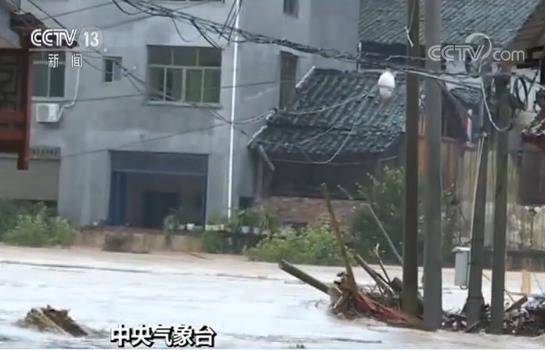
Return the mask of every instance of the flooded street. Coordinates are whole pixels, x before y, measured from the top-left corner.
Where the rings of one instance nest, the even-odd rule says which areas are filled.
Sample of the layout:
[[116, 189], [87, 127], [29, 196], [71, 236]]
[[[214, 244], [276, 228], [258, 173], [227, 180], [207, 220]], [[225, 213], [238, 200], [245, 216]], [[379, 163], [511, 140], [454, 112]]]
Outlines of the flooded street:
[[[535, 348], [545, 346], [545, 339], [531, 339], [459, 334], [440, 332], [433, 334], [412, 330], [391, 328], [370, 320], [348, 321], [338, 319], [328, 314], [328, 297], [318, 291], [297, 281], [277, 268], [275, 264], [245, 262], [242, 257], [203, 255], [142, 255], [107, 253], [88, 250], [35, 249], [0, 246], [0, 292], [3, 300], [0, 306], [0, 348], [56, 347], [116, 347], [109, 340], [110, 329], [118, 325], [135, 326], [147, 324], [210, 326], [217, 332], [216, 345], [221, 348], [293, 348], [300, 343], [309, 348], [444, 347], [478, 347]], [[73, 319], [100, 332], [101, 337], [79, 339], [57, 336], [23, 329], [14, 325], [30, 308], [48, 305], [58, 308], [68, 308]], [[452, 270], [445, 270], [445, 308], [460, 307], [466, 293], [452, 285]], [[327, 282], [331, 281], [340, 268], [303, 267], [304, 270]], [[357, 278], [360, 283], [370, 282], [365, 276], [358, 272]], [[390, 268], [393, 275], [400, 275], [399, 268]], [[510, 281], [515, 286], [517, 281], [514, 276]], [[540, 281], [545, 281], [544, 275], [539, 275]]]

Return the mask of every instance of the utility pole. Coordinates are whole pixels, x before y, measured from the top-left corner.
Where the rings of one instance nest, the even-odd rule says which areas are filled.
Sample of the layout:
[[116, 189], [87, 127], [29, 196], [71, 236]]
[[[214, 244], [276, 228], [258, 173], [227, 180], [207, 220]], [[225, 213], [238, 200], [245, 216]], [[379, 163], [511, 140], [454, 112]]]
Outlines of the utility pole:
[[[441, 196], [442, 190], [441, 175], [441, 154], [442, 96], [441, 87], [438, 81], [432, 78], [428, 78], [425, 83], [426, 91], [425, 107], [426, 125], [426, 155], [425, 200], [425, 229], [424, 252], [424, 327], [429, 330], [436, 330], [441, 327], [442, 317], [442, 256], [441, 238], [442, 234], [441, 215]], [[426, 0], [425, 17], [425, 40], [427, 48], [437, 45], [441, 45], [441, 0]], [[426, 69], [433, 74], [440, 74], [441, 68], [441, 62], [427, 55], [426, 64]]]
[[[508, 131], [498, 131], [496, 135], [497, 144], [496, 149], [496, 163], [497, 161], [494, 218], [492, 285], [491, 310], [491, 319], [490, 332], [496, 334], [501, 334], [503, 331], [504, 307], [505, 271], [506, 243], [507, 207], [508, 163]], [[497, 111], [499, 128], [505, 128], [509, 123], [511, 111], [510, 106], [509, 87], [510, 77], [508, 73], [507, 67], [502, 67], [496, 80], [496, 90], [498, 105]]]
[[[466, 304], [466, 314], [469, 326], [480, 320], [482, 315], [482, 309], [484, 305], [484, 300], [482, 292], [482, 279], [484, 244], [484, 239], [486, 211], [488, 170], [489, 146], [489, 130], [490, 132], [489, 121], [484, 116], [486, 109], [485, 104], [489, 102], [485, 100], [482, 104], [479, 113], [480, 118], [481, 136], [482, 140], [480, 157], [478, 161], [478, 172], [472, 222], [471, 235], [471, 254], [468, 296]], [[490, 78], [482, 76], [482, 80], [490, 80]], [[485, 81], [485, 87], [489, 85]]]
[[[419, 104], [420, 94], [418, 77], [414, 74], [406, 73], [406, 144], [405, 167], [405, 194], [403, 252], [403, 286], [401, 300], [403, 311], [413, 316], [418, 314], [418, 263], [417, 259], [418, 225], [418, 172], [419, 168], [418, 153], [419, 134], [418, 136], [420, 111]], [[408, 63], [420, 62], [411, 58], [420, 58], [420, 27], [419, 0], [408, 0], [408, 24], [410, 41], [407, 46]]]
[[478, 168], [477, 186], [473, 211], [471, 248], [469, 286], [468, 291], [468, 298], [466, 304], [466, 314], [468, 321], [468, 325], [472, 325], [481, 319], [482, 309], [484, 305], [484, 300], [482, 292], [482, 279], [484, 244], [484, 237], [486, 210], [487, 176], [487, 171], [489, 146], [489, 136], [483, 135], [481, 147], [481, 151]]

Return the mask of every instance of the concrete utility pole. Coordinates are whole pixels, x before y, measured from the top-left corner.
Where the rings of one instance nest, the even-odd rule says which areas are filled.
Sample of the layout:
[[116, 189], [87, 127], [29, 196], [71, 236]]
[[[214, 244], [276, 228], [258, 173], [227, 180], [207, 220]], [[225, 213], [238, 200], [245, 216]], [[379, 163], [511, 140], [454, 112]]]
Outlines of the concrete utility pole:
[[[425, 229], [424, 252], [424, 326], [429, 330], [435, 330], [441, 327], [442, 317], [442, 256], [441, 238], [442, 234], [441, 215], [441, 196], [442, 190], [441, 175], [441, 154], [442, 96], [441, 87], [437, 80], [428, 78], [426, 82], [425, 114], [426, 118], [426, 158], [425, 197]], [[427, 48], [437, 45], [441, 45], [441, 0], [426, 0], [425, 17], [425, 42]], [[435, 74], [439, 74], [441, 70], [441, 62], [427, 55], [426, 69]]]
[[477, 184], [473, 214], [471, 250], [470, 272], [467, 305], [467, 313], [468, 325], [471, 325], [480, 320], [484, 304], [484, 300], [482, 292], [482, 279], [483, 261], [484, 237], [486, 210], [487, 176], [488, 157], [489, 147], [489, 136], [484, 136], [482, 143], [482, 152], [479, 160]]
[[[418, 77], [414, 74], [406, 73], [406, 144], [405, 167], [405, 194], [403, 252], [403, 288], [401, 304], [404, 312], [416, 317], [418, 310], [417, 304], [418, 292], [418, 268], [417, 264], [418, 220], [418, 137], [420, 109], [419, 104], [420, 94]], [[410, 41], [407, 46], [407, 57], [420, 57], [420, 27], [419, 0], [408, 0], [408, 24]], [[409, 58], [408, 63], [419, 62]]]
[[[503, 330], [504, 308], [505, 270], [506, 246], [507, 204], [508, 164], [508, 132], [504, 131], [496, 133], [497, 137], [496, 157], [497, 161], [494, 218], [493, 255], [492, 280], [491, 315], [490, 333], [501, 334]], [[510, 108], [509, 85], [510, 79], [506, 67], [502, 67], [496, 80], [496, 91], [498, 104], [497, 115], [499, 116], [497, 124], [501, 128], [505, 128], [509, 123], [511, 112]]]
[[[466, 312], [469, 326], [480, 320], [484, 304], [484, 300], [482, 292], [482, 277], [483, 263], [485, 222], [486, 214], [487, 190], [488, 169], [489, 141], [490, 123], [485, 117], [486, 107], [483, 105], [489, 101], [483, 101], [479, 115], [480, 116], [482, 137], [481, 153], [478, 166], [478, 173], [475, 197], [475, 202], [473, 210], [470, 271], [468, 291], [467, 308]], [[485, 87], [489, 85], [485, 81]], [[490, 78], [482, 77], [485, 80]]]

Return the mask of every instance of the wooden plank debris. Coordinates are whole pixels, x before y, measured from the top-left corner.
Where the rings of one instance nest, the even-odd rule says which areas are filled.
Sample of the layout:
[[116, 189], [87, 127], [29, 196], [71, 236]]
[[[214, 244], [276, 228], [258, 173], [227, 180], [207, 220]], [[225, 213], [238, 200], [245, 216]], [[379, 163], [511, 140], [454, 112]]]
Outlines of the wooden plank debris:
[[58, 310], [48, 305], [46, 308], [33, 308], [29, 311], [24, 319], [20, 322], [21, 326], [35, 329], [42, 331], [52, 332], [77, 337], [87, 336], [90, 332], [83, 329], [83, 327], [77, 324], [68, 314], [68, 310]]
[[285, 260], [281, 260], [279, 264], [280, 269], [286, 272], [304, 282], [310, 285], [326, 294], [329, 294], [329, 287], [324, 283], [318, 280], [310, 275], [299, 269]]

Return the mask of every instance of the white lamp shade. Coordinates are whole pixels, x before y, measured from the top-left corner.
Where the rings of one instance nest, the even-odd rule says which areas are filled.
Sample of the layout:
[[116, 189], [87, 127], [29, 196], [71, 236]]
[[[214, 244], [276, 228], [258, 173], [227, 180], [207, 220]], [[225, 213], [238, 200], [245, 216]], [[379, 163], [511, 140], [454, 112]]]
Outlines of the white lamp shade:
[[384, 71], [386, 72], [382, 73], [378, 81], [379, 95], [384, 99], [389, 99], [392, 95], [395, 88], [395, 78], [391, 71]]

